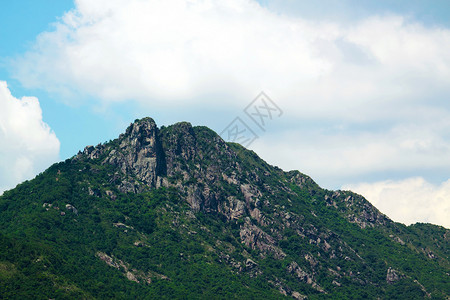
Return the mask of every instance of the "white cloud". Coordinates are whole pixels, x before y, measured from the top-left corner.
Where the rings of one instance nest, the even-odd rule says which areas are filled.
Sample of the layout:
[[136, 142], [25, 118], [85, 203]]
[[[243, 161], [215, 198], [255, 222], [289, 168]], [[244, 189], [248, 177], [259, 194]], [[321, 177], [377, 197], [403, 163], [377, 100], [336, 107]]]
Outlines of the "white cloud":
[[37, 39], [35, 48], [15, 61], [15, 75], [28, 87], [43, 88], [68, 95], [81, 93], [94, 96], [106, 101], [119, 101], [137, 99], [146, 104], [179, 103], [190, 105], [193, 100], [212, 93], [228, 93], [232, 95], [230, 101], [238, 105], [239, 99], [249, 99], [262, 89], [270, 91], [294, 116], [334, 118], [338, 115], [358, 120], [376, 118], [385, 113], [385, 104], [398, 107], [424, 96], [447, 93], [450, 89], [450, 40], [450, 30], [425, 27], [419, 23], [414, 23], [399, 16], [372, 17], [355, 23], [336, 23], [325, 21], [312, 21], [277, 14], [250, 0], [217, 1], [207, 0], [178, 0], [156, 1], [128, 0], [78, 0], [74, 11], [67, 13], [53, 32], [42, 33]]
[[33, 97], [24, 97], [20, 100], [11, 95], [11, 93], [7, 86], [6, 82], [0, 81], [0, 175], [0, 193], [7, 189], [11, 188], [22, 181], [32, 177], [49, 166], [49, 164], [55, 162], [58, 158], [60, 144], [55, 134], [50, 130], [49, 126], [42, 121], [42, 112], [37, 98]]
[[350, 189], [364, 196], [382, 212], [386, 214], [395, 221], [401, 222], [407, 225], [418, 222], [423, 222], [435, 224], [450, 228], [450, 179], [439, 185], [432, 184], [420, 177], [416, 177], [398, 181], [386, 181], [371, 183], [361, 183], [344, 186], [343, 189]]
[[448, 176], [448, 170], [450, 166], [450, 139], [446, 138], [449, 132], [450, 121], [436, 115], [436, 120], [425, 125], [408, 123], [392, 125], [387, 128], [371, 129], [355, 127], [340, 127], [333, 124], [320, 124], [320, 120], [312, 124], [298, 124], [295, 129], [285, 130], [269, 130], [272, 132], [263, 134], [250, 147], [263, 158], [287, 170], [297, 169], [311, 176], [321, 185], [328, 188], [336, 188], [345, 183], [358, 181], [364, 178], [376, 175], [378, 179], [391, 178], [393, 174], [403, 176], [425, 170], [433, 170], [435, 175]]

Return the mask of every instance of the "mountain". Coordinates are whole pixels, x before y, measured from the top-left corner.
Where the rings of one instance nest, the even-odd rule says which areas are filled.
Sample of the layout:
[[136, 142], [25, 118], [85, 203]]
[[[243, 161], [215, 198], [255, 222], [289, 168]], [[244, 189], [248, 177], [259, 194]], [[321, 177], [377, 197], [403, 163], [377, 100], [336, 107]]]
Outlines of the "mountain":
[[286, 172], [265, 162], [254, 153], [235, 143], [228, 143], [210, 129], [183, 122], [159, 129], [150, 117], [133, 122], [116, 140], [94, 146], [89, 146], [70, 159], [53, 165], [34, 179], [23, 183], [0, 196], [0, 298], [74, 299], [135, 298], [208, 298], [219, 299], [240, 298], [263, 299], [279, 298], [316, 299], [450, 299], [449, 229], [428, 224], [405, 225], [393, 222], [361, 196], [349, 191], [332, 191], [321, 188], [309, 177], [297, 171]]

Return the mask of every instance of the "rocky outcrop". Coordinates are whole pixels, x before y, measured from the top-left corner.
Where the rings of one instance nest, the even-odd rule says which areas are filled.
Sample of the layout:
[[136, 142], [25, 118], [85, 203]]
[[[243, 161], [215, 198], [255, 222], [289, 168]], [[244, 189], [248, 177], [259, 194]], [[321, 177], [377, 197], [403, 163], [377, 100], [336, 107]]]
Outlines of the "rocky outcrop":
[[240, 237], [242, 242], [248, 247], [252, 249], [257, 249], [263, 253], [273, 255], [277, 259], [283, 259], [286, 255], [279, 247], [275, 246], [275, 239], [270, 235], [265, 232], [255, 225], [251, 224], [249, 219], [247, 219], [244, 225], [241, 226], [240, 233]]
[[260, 191], [254, 186], [249, 184], [243, 184], [239, 186], [242, 193], [247, 204], [248, 205], [252, 204], [257, 206], [257, 203], [259, 203], [259, 197], [263, 196], [262, 195]]
[[[152, 118], [144, 118], [133, 123], [127, 128], [125, 133], [120, 135], [118, 139], [111, 144], [92, 146], [88, 146], [74, 158], [77, 159], [102, 159], [101, 164], [107, 164], [112, 165], [120, 172], [121, 176], [113, 176], [112, 181], [118, 181], [118, 188], [121, 192], [128, 193], [137, 193], [149, 187], [156, 187], [159, 177], [165, 175], [165, 169], [164, 154], [161, 143], [159, 138], [158, 129]], [[92, 194], [96, 194], [93, 190]]]
[[291, 295], [294, 299], [301, 300], [307, 299], [308, 298], [304, 295], [303, 295], [296, 291], [293, 291]]
[[310, 275], [306, 272], [302, 270], [296, 262], [293, 262], [289, 264], [287, 268], [288, 272], [295, 275], [300, 281], [310, 284], [312, 284], [313, 280], [312, 281], [312, 276]]
[[263, 273], [261, 271], [259, 268], [257, 263], [250, 259], [247, 259], [245, 263], [245, 270], [249, 275], [251, 277], [255, 277]]
[[108, 265], [122, 271], [124, 276], [129, 280], [139, 283], [144, 283], [149, 284], [152, 282], [152, 278], [162, 279], [166, 280], [169, 278], [163, 275], [153, 272], [148, 272], [146, 273], [140, 270], [130, 267], [130, 265], [122, 260], [117, 258], [112, 255], [111, 256], [103, 252], [97, 252], [96, 255], [97, 257]]
[[108, 197], [112, 200], [113, 200], [113, 201], [117, 199], [117, 197], [114, 192], [113, 192], [110, 190], [106, 190], [105, 192]]
[[387, 283], [393, 283], [403, 278], [405, 276], [398, 271], [390, 267], [389, 267], [387, 271], [386, 280]]
[[[132, 175], [144, 185], [152, 187], [156, 187], [157, 177], [165, 175], [165, 169], [164, 156], [158, 134], [158, 129], [154, 121], [150, 118], [146, 118], [129, 126], [124, 134], [119, 137], [118, 147], [110, 151], [104, 161], [104, 163], [112, 164], [125, 175]], [[119, 189], [126, 192], [138, 192], [140, 188], [129, 181], [125, 181], [120, 184]]]
[[383, 214], [362, 196], [352, 192], [344, 191], [336, 191], [326, 195], [324, 199], [327, 206], [332, 206], [342, 213], [349, 222], [355, 223], [362, 228], [372, 228], [378, 226], [384, 226], [393, 222]]
[[289, 273], [295, 276], [301, 281], [312, 286], [315, 289], [321, 292], [325, 291], [314, 281], [312, 276], [308, 273], [301, 269], [299, 265], [294, 261], [288, 265], [287, 269]]
[[244, 202], [240, 200], [236, 199], [237, 198], [233, 196], [229, 196], [226, 201], [222, 204], [220, 209], [219, 211], [223, 213], [229, 220], [236, 220], [246, 215], [246, 207]]
[[187, 122], [180, 122], [169, 127], [163, 135], [164, 147], [166, 156], [167, 170], [168, 170], [167, 175], [170, 176], [176, 175], [176, 173], [182, 171], [186, 168], [185, 163], [188, 161], [193, 161], [198, 154], [197, 143], [197, 138], [191, 124]]
[[76, 215], [78, 214], [78, 210], [72, 205], [70, 204], [66, 204], [65, 207], [67, 210], [71, 211]]
[[290, 182], [296, 185], [301, 188], [305, 188], [311, 191], [312, 191], [319, 186], [308, 176], [303, 174], [298, 171], [290, 171], [286, 173], [286, 174], [289, 179]]

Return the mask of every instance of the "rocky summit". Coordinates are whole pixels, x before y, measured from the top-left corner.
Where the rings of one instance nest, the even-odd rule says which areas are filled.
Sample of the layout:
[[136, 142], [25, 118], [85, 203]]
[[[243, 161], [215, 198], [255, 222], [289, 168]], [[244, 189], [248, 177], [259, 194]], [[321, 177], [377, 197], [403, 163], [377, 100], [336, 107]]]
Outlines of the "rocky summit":
[[52, 166], [34, 179], [23, 183], [0, 196], [0, 298], [71, 298], [93, 299], [114, 298], [200, 298], [227, 299], [231, 298], [258, 299], [281, 298], [310, 299], [450, 299], [449, 229], [429, 224], [405, 225], [393, 222], [361, 196], [350, 191], [332, 191], [321, 188], [308, 176], [297, 171], [287, 172], [266, 163], [253, 152], [235, 143], [228, 143], [210, 129], [185, 122], [159, 128], [150, 117], [133, 122], [116, 140], [94, 146], [88, 146], [72, 158]]

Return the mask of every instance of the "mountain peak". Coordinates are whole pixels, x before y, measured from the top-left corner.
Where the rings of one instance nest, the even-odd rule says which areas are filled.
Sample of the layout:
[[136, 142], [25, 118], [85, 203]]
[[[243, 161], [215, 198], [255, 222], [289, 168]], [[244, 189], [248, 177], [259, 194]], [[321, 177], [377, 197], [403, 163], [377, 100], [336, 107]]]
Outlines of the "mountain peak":
[[193, 127], [191, 123], [186, 121], [180, 121], [182, 122], [178, 122], [170, 126], [174, 126], [172, 127], [177, 128], [181, 130], [189, 130], [193, 128], [191, 127]]
[[[42, 275], [54, 271], [65, 279], [60, 284], [67, 291], [65, 280], [74, 283], [92, 295], [67, 297], [72, 298], [118, 298], [129, 295], [167, 296], [173, 298], [277, 298], [281, 295], [302, 299], [335, 298], [422, 298], [430, 295], [436, 299], [447, 299], [448, 281], [448, 230], [434, 226], [406, 226], [392, 222], [361, 196], [348, 191], [331, 191], [320, 188], [310, 177], [297, 171], [286, 172], [265, 162], [255, 153], [235, 143], [226, 143], [215, 131], [183, 122], [159, 129], [153, 119], [146, 118], [134, 121], [119, 138], [104, 144], [87, 147], [71, 160], [56, 164], [37, 177], [0, 196], [0, 277], [5, 278], [2, 270], [13, 269], [1, 260], [17, 257], [13, 255], [2, 255], [2, 233], [36, 242], [59, 255], [36, 255], [26, 265], [21, 258], [17, 266], [32, 265], [34, 270], [43, 264]], [[5, 286], [17, 291], [16, 282], [12, 279], [5, 285], [0, 285], [0, 299]], [[99, 291], [98, 287], [112, 281], [110, 291]], [[55, 289], [55, 280], [48, 280], [49, 289]], [[57, 293], [48, 293], [45, 298], [56, 298]], [[77, 276], [67, 277], [67, 269]], [[47, 263], [53, 256], [62, 258]], [[12, 253], [8, 246], [3, 252]], [[171, 289], [179, 289], [178, 295]]]
[[125, 132], [125, 134], [123, 134], [118, 138], [124, 138], [124, 136], [131, 136], [135, 138], [142, 138], [154, 136], [157, 129], [157, 126], [155, 122], [152, 118], [148, 117], [141, 119], [137, 119], [132, 123], [129, 125]]
[[[174, 187], [186, 191], [186, 199], [194, 211], [209, 211], [220, 212], [230, 219], [240, 216], [262, 215], [254, 203], [262, 203], [257, 195], [263, 194], [262, 190], [273, 184], [267, 183], [267, 178], [274, 176], [279, 180], [276, 184], [283, 190], [289, 190], [291, 184], [314, 195], [320, 188], [311, 178], [297, 171], [285, 172], [279, 168], [270, 166], [256, 155], [253, 151], [248, 150], [237, 144], [227, 143], [215, 132], [204, 126], [193, 127], [190, 122], [179, 122], [159, 130], [154, 120], [150, 117], [134, 120], [118, 139], [106, 144], [95, 146], [88, 146], [75, 159], [98, 159], [102, 165], [110, 165], [121, 172], [115, 172], [114, 181], [119, 191], [125, 193], [139, 193], [163, 186]], [[382, 214], [360, 195], [335, 192], [323, 194], [323, 202], [339, 210], [350, 222], [355, 223], [364, 228], [387, 224], [391, 221]], [[238, 194], [232, 199], [227, 199], [224, 183], [237, 190]], [[270, 200], [266, 200], [266, 205], [270, 205]], [[271, 194], [276, 195], [271, 187]], [[353, 201], [350, 206], [348, 201]]]
[[79, 153], [75, 159], [99, 159], [102, 165], [112, 165], [115, 169], [121, 171], [114, 174], [114, 181], [118, 182], [117, 187], [119, 191], [128, 193], [129, 192], [138, 193], [153, 187], [156, 187], [159, 176], [164, 175], [165, 171], [164, 155], [159, 137], [157, 125], [152, 118], [147, 117], [136, 121], [129, 126], [124, 133], [119, 136], [119, 138], [109, 143], [99, 145], [95, 147], [89, 146], [81, 153]]

